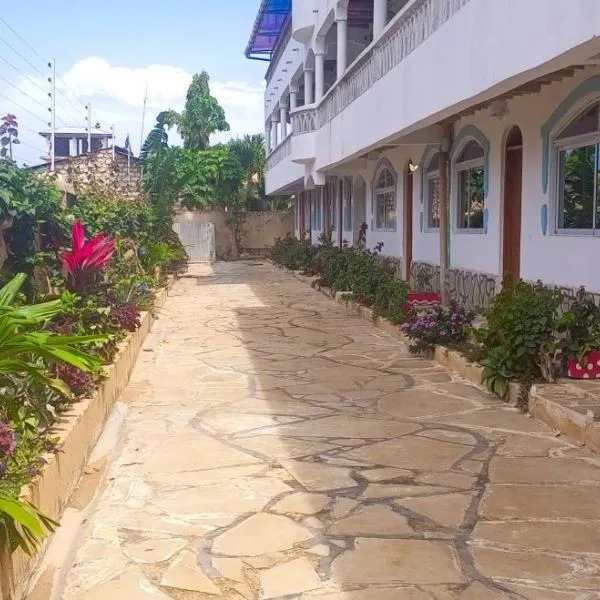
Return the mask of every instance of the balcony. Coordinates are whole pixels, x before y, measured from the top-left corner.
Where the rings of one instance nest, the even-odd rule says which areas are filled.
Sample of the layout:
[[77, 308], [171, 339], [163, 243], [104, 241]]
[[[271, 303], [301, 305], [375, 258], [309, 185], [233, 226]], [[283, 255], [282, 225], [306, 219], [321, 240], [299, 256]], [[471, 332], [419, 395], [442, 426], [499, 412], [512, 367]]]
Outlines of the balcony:
[[267, 168], [265, 176], [265, 181], [266, 193], [270, 195], [290, 193], [297, 187], [302, 187], [304, 175], [304, 166], [293, 161], [291, 156], [292, 152], [292, 136], [290, 133], [267, 157]]
[[317, 114], [315, 105], [307, 105], [293, 110], [291, 114], [292, 128], [292, 161], [302, 164], [315, 160], [316, 155], [316, 146], [315, 141], [317, 128]]
[[386, 75], [450, 19], [471, 0], [415, 0], [409, 3], [397, 14], [379, 39], [369, 46], [352, 64], [341, 79], [336, 82], [321, 101], [318, 108], [318, 121], [320, 128], [328, 123], [359, 97], [372, 88], [375, 83]]
[[298, 1], [294, 1], [292, 7], [292, 27], [294, 40], [304, 43], [311, 39], [314, 29], [316, 20], [315, 9], [316, 0], [302, 0]]
[[271, 170], [283, 160], [291, 154], [291, 135], [289, 135], [267, 156], [267, 170]]

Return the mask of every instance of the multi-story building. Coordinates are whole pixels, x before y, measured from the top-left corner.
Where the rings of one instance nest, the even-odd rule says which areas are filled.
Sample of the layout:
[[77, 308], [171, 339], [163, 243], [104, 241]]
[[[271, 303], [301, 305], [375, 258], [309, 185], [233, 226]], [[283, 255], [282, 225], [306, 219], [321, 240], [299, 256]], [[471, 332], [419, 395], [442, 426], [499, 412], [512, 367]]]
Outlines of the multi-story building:
[[268, 144], [267, 194], [296, 194], [296, 233], [317, 240], [322, 231], [332, 229], [336, 243], [355, 242], [362, 222], [368, 224], [367, 245], [383, 242], [383, 252], [397, 258], [403, 275], [417, 285], [439, 286], [440, 279], [457, 299], [472, 304], [486, 304], [505, 277], [537, 280], [567, 288], [584, 287], [600, 293], [600, 270], [595, 261], [600, 245], [600, 7], [596, 0], [262, 0], [246, 56], [268, 60], [265, 100], [265, 125]]

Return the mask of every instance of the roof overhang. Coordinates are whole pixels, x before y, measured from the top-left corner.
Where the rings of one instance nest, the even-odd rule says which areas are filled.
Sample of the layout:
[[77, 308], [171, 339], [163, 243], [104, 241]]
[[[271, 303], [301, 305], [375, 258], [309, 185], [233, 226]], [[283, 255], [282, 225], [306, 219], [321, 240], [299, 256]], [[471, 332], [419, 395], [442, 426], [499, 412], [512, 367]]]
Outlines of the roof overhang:
[[245, 54], [247, 58], [259, 60], [270, 61], [274, 50], [279, 40], [287, 22], [291, 15], [292, 5], [292, 0], [261, 0], [261, 3], [251, 36], [246, 49]]

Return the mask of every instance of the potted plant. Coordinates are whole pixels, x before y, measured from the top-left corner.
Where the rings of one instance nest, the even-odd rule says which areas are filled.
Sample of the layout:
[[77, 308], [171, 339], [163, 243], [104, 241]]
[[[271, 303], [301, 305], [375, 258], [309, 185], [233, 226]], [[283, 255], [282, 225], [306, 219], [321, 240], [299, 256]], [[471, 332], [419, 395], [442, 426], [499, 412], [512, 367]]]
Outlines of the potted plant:
[[557, 320], [557, 330], [561, 336], [560, 345], [566, 367], [566, 373], [569, 378], [576, 379], [600, 379], [600, 309], [594, 302], [592, 298], [586, 295], [585, 288], [581, 287], [576, 294], [575, 301], [567, 312]]

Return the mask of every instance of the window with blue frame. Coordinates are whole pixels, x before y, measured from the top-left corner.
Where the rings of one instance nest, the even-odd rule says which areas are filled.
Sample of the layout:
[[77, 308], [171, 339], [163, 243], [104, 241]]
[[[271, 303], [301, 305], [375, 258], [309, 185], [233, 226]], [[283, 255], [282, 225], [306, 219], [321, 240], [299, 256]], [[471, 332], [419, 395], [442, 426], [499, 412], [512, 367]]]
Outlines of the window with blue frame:
[[563, 129], [555, 139], [555, 146], [557, 154], [557, 190], [556, 227], [558, 232], [600, 235], [600, 103], [596, 102], [584, 110], [568, 125]]
[[344, 180], [344, 228], [345, 231], [352, 231], [353, 221], [352, 192], [352, 178], [347, 176]]

